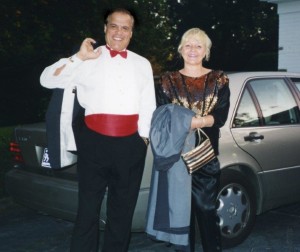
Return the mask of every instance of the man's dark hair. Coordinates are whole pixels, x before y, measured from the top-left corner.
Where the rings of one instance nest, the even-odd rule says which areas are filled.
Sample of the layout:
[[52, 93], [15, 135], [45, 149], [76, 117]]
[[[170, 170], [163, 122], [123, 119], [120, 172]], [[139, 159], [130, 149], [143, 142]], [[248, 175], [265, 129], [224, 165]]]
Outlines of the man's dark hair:
[[135, 11], [133, 9], [129, 8], [124, 8], [120, 7], [118, 8], [107, 9], [104, 13], [104, 24], [107, 25], [108, 19], [108, 17], [112, 15], [112, 14], [117, 12], [127, 14], [132, 17], [134, 22], [133, 23], [135, 27], [138, 23], [137, 17]]

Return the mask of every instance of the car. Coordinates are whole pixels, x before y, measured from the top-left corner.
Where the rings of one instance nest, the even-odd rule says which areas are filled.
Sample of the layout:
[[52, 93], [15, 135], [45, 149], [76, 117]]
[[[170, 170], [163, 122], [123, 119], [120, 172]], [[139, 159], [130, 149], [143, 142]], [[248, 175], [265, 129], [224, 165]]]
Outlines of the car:
[[[274, 208], [300, 201], [300, 157], [299, 153], [300, 141], [300, 73], [276, 72], [241, 72], [228, 74], [231, 92], [229, 113], [227, 123], [220, 129], [220, 145], [221, 181], [218, 195], [217, 210], [224, 248], [233, 247], [241, 243], [248, 237], [255, 223], [256, 216]], [[47, 148], [46, 132], [44, 123], [16, 126], [11, 149], [15, 160], [12, 169], [6, 174], [5, 183], [7, 192], [19, 203], [57, 217], [72, 221], [76, 219], [77, 199], [77, 186], [76, 163], [59, 170], [55, 170], [46, 166], [42, 166], [44, 153]], [[144, 231], [153, 159], [151, 148], [148, 149], [144, 173], [133, 221], [132, 232], [138, 232]], [[104, 200], [100, 215], [100, 227], [104, 228], [106, 207]]]

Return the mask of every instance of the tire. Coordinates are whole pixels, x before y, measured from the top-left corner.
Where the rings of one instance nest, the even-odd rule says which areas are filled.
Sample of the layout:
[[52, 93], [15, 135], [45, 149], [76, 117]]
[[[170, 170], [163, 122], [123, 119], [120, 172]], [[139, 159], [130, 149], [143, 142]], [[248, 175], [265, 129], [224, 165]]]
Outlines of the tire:
[[245, 177], [236, 171], [222, 171], [221, 179], [217, 201], [217, 211], [222, 239], [222, 244], [223, 248], [229, 248], [234, 247], [242, 243], [248, 236], [251, 232], [255, 222], [256, 214], [256, 201], [255, 192], [253, 186], [247, 181]]

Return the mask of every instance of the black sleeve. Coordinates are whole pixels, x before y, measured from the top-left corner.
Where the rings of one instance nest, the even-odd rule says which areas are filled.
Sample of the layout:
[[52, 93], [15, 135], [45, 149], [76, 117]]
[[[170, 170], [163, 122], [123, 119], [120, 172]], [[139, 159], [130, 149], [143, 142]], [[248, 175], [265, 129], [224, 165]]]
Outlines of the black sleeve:
[[221, 80], [223, 80], [221, 84], [221, 86], [218, 92], [218, 100], [215, 108], [212, 112], [211, 114], [214, 118], [214, 123], [213, 127], [217, 127], [218, 128], [222, 127], [225, 123], [227, 119], [230, 105], [230, 95], [229, 82], [228, 78], [224, 73], [222, 77], [221, 75]]
[[155, 84], [156, 103], [157, 107], [159, 107], [159, 106], [171, 103], [171, 102], [170, 98], [166, 95], [163, 89], [162, 81], [162, 77], [159, 82]]

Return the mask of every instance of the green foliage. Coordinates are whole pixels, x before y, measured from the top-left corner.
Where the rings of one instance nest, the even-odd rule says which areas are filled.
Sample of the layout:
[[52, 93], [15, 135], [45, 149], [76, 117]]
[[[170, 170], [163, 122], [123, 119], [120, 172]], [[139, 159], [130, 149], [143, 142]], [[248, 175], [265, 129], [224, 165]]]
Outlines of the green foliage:
[[[230, 71], [240, 71], [247, 70], [248, 61], [257, 54], [266, 53], [266, 56], [273, 54], [278, 55], [278, 24], [277, 5], [257, 0], [209, 0], [205, 1], [193, 0], [186, 0], [173, 6], [173, 12], [180, 16], [183, 22], [178, 22], [178, 33], [180, 37], [183, 32], [192, 27], [198, 27], [206, 31], [213, 43], [211, 58], [208, 65], [213, 68], [218, 68]], [[277, 70], [277, 59], [274, 63], [275, 67], [268, 70]], [[272, 56], [271, 60], [275, 59]]]
[[270, 52], [271, 53], [266, 52], [268, 53], [259, 53], [255, 55], [250, 59], [249, 60], [245, 66], [245, 68], [249, 71], [272, 71], [277, 69], [277, 54]]
[[0, 128], [0, 198], [4, 197], [6, 194], [4, 188], [4, 176], [7, 171], [8, 171], [12, 164], [11, 163], [11, 155], [9, 151], [9, 143], [11, 139], [12, 131], [13, 133], [13, 128], [9, 127], [10, 128]]
[[175, 34], [176, 30], [172, 25], [170, 18], [169, 7], [166, 0], [155, 0], [151, 1], [147, 0], [140, 0], [135, 2], [135, 7], [139, 12], [140, 25], [137, 27], [132, 43], [134, 50], [149, 59], [152, 64], [153, 69], [155, 74], [159, 74], [163, 71], [167, 70], [166, 66], [168, 61], [172, 58], [172, 54], [174, 50], [174, 45], [173, 38]]
[[18, 66], [30, 62], [35, 62], [41, 59], [47, 59], [51, 61], [56, 58], [71, 52], [74, 46], [81, 42], [82, 38], [91, 34], [96, 30], [95, 24], [97, 12], [97, 5], [93, 5], [93, 1], [74, 1], [68, 0], [64, 1], [54, 0], [26, 0], [28, 1], [17, 0], [13, 1], [9, 0], [3, 0], [0, 9], [1, 13], [4, 13], [3, 20], [1, 20], [3, 27], [1, 27], [2, 33], [0, 36], [2, 43], [0, 47], [1, 58], [3, 59], [4, 66], [7, 66], [7, 62]]
[[159, 69], [164, 65], [170, 51], [171, 43], [172, 29], [168, 21], [168, 8], [166, 4], [166, 0], [141, 1], [131, 0], [123, 1], [117, 0], [101, 1], [89, 0], [85, 1], [79, 0], [67, 0], [63, 1], [55, 0], [29, 0], [25, 1], [17, 0], [3, 0], [0, 8], [0, 12], [5, 14], [0, 20], [2, 33], [0, 35], [0, 49], [1, 67], [14, 66], [18, 67], [29, 62], [33, 64], [44, 62], [49, 64], [55, 61], [59, 58], [68, 56], [75, 52], [82, 40], [86, 37], [93, 37], [102, 44], [104, 43], [104, 28], [103, 15], [107, 8], [120, 6], [129, 7], [135, 10], [141, 23], [136, 29], [132, 43], [129, 47], [133, 50], [144, 55]]
[[257, 53], [268, 52], [277, 52], [278, 28], [278, 19], [276, 5], [256, 0], [226, 0], [222, 1], [216, 0], [185, 0], [180, 1], [168, 0], [74, 0], [61, 1], [57, 0], [2, 0], [0, 11], [2, 15], [1, 20], [0, 49], [1, 67], [14, 66], [31, 63], [51, 63], [61, 57], [70, 55], [86, 36], [90, 36], [104, 44], [103, 24], [103, 13], [107, 8], [120, 6], [129, 7], [136, 11], [140, 24], [136, 28], [130, 48], [148, 58], [153, 65], [156, 74], [169, 68], [168, 62], [178, 60], [176, 50], [180, 38], [184, 31], [192, 27], [199, 27], [205, 30], [212, 39], [213, 47], [211, 65], [215, 67], [220, 67], [227, 70], [245, 70], [240, 68], [247, 64], [248, 59]]

